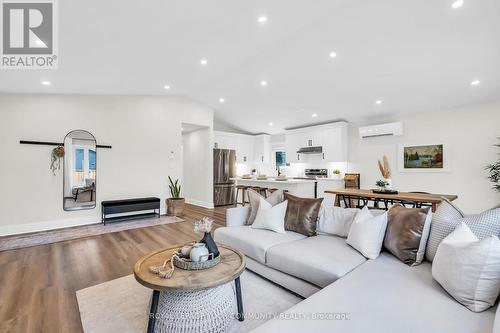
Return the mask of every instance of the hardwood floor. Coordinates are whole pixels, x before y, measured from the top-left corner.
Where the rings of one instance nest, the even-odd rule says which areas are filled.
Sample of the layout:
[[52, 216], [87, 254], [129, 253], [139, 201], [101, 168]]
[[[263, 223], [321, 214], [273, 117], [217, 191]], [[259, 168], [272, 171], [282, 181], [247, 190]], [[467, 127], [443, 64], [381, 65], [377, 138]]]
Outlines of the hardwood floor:
[[0, 252], [0, 332], [51, 332], [69, 332], [74, 333], [83, 332], [75, 294], [77, 290], [131, 274], [133, 266], [139, 258], [156, 249], [175, 245], [203, 237], [193, 232], [193, 222], [204, 216], [213, 217], [217, 227], [225, 225], [225, 208], [210, 210], [186, 204], [185, 222], [128, 230], [80, 239], [21, 249]]

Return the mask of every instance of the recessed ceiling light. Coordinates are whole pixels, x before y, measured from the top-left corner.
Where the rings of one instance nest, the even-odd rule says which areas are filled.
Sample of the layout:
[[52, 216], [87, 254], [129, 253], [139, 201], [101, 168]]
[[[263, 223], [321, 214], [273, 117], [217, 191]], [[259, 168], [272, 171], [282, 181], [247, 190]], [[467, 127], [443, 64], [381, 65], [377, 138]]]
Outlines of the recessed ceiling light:
[[337, 55], [337, 53], [333, 51], [329, 53], [329, 57], [331, 58], [335, 58]]
[[201, 59], [200, 62], [200, 64], [204, 66], [207, 65], [208, 61], [207, 59]]
[[221, 103], [225, 103], [225, 99], [223, 98], [219, 98], [219, 102]]
[[258, 22], [260, 23], [264, 23], [267, 22], [268, 19], [267, 16], [261, 15], [263, 16], [259, 16], [258, 18]]
[[476, 86], [480, 84], [480, 81], [478, 80], [475, 80], [471, 81], [470, 85], [472, 86]]
[[185, 128], [181, 127], [181, 131], [184, 131], [184, 129]]
[[457, 0], [453, 2], [451, 6], [454, 9], [456, 9], [462, 6], [463, 6], [464, 2], [463, 0]]
[[264, 80], [260, 82], [261, 86], [265, 86], [263, 87], [267, 86], [267, 81]]
[[379, 105], [383, 103], [383, 101], [381, 100], [377, 100], [376, 99], [375, 104]]
[[273, 122], [268, 122], [270, 123], [267, 125], [272, 126], [274, 125]]
[[166, 90], [170, 90], [171, 87], [169, 85], [165, 85], [164, 88]]
[[314, 118], [316, 118], [318, 115], [315, 113], [313, 113], [312, 116]]
[[47, 86], [51, 85], [51, 82], [49, 81], [42, 81], [41, 84]]

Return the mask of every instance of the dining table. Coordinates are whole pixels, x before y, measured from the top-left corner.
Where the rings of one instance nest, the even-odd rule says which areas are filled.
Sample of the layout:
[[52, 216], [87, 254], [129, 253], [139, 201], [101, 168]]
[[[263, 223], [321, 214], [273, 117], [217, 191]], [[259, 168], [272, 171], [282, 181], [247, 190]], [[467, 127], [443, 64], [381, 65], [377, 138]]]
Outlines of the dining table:
[[[418, 208], [425, 206], [431, 207], [433, 212], [435, 212], [439, 204], [445, 199], [451, 201], [458, 199], [458, 195], [438, 194], [419, 192], [392, 192], [375, 191], [371, 189], [366, 189], [346, 188], [344, 189], [340, 189], [326, 190], [325, 193], [334, 194], [335, 196], [334, 206], [341, 206], [341, 202], [343, 202], [345, 207], [354, 208], [354, 206], [366, 206], [370, 202], [374, 202], [374, 208], [380, 208], [380, 202], [384, 205], [383, 209], [388, 209], [390, 205], [398, 203], [404, 205], [411, 205]], [[357, 205], [353, 203], [357, 201]]]

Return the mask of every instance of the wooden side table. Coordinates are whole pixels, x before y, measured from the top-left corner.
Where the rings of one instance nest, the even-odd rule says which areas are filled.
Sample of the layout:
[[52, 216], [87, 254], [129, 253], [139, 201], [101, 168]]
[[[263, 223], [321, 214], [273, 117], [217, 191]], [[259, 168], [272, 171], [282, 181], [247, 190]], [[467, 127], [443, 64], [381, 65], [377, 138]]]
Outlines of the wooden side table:
[[221, 262], [217, 265], [211, 268], [197, 271], [183, 270], [179, 268], [175, 268], [173, 275], [170, 279], [164, 279], [149, 271], [149, 266], [159, 266], [167, 259], [171, 258], [172, 254], [178, 250], [181, 246], [177, 246], [159, 250], [145, 256], [137, 261], [134, 267], [134, 275], [136, 280], [144, 286], [153, 290], [153, 295], [152, 299], [148, 325], [148, 333], [154, 333], [155, 324], [158, 311], [158, 305], [161, 292], [176, 291], [196, 291], [213, 288], [235, 281], [236, 297], [238, 312], [238, 320], [243, 321], [243, 308], [241, 290], [240, 276], [243, 272], [245, 268], [245, 261], [244, 256], [241, 252], [221, 244], [217, 244], [220, 252]]

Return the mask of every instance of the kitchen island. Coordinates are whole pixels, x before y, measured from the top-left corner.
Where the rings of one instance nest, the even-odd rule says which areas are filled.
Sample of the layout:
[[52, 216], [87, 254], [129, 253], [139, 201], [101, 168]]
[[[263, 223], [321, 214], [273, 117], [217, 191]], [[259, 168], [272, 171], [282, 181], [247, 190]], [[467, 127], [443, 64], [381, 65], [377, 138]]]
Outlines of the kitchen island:
[[317, 185], [317, 180], [313, 179], [299, 179], [287, 178], [287, 180], [277, 180], [274, 178], [262, 179], [253, 178], [249, 179], [239, 177], [235, 178], [230, 178], [238, 185], [255, 186], [267, 188], [274, 188], [282, 190], [287, 190], [290, 194], [306, 198], [315, 198], [315, 189]]

